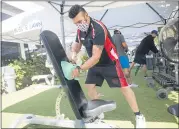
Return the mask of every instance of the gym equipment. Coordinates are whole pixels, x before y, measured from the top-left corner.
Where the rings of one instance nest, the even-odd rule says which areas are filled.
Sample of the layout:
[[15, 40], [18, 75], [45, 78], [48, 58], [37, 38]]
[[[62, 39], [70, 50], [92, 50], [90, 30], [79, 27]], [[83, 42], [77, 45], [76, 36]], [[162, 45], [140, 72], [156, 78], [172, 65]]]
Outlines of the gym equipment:
[[151, 88], [152, 88], [157, 91], [156, 94], [157, 98], [160, 99], [167, 99], [168, 97], [169, 92], [173, 90], [174, 89], [170, 87], [164, 88], [157, 88], [154, 80], [153, 77], [148, 77], [146, 78], [147, 82], [147, 86]]
[[76, 117], [76, 120], [66, 120], [62, 117], [57, 119], [58, 118], [52, 118], [38, 117], [32, 114], [29, 114], [25, 115], [17, 120], [11, 127], [11, 128], [15, 128], [23, 122], [27, 124], [35, 124], [48, 125], [60, 127], [73, 128], [116, 128], [116, 126], [110, 125], [108, 124], [103, 122], [98, 116], [105, 112], [111, 111], [115, 109], [117, 104], [113, 101], [97, 100], [93, 100], [91, 101], [87, 100], [84, 94], [78, 81], [76, 80], [67, 80], [64, 76], [61, 66], [61, 61], [65, 61], [69, 62], [69, 61], [63, 48], [56, 34], [50, 31], [46, 30], [41, 33], [40, 36], [49, 56], [51, 60], [56, 73], [59, 78], [61, 82], [61, 84], [70, 102], [70, 104]]
[[[160, 44], [160, 52], [157, 54], [153, 55], [153, 71], [152, 78], [148, 78], [147, 80], [147, 84], [148, 86], [157, 90], [156, 96], [160, 99], [164, 99], [168, 98], [168, 93], [173, 90], [179, 90], [178, 75], [178, 69], [179, 71], [178, 62], [179, 62], [178, 57], [179, 48], [178, 47], [178, 18], [177, 18], [165, 25], [162, 29], [159, 36]], [[155, 87], [155, 83], [153, 80], [153, 79], [160, 84], [163, 88], [158, 89]], [[168, 38], [167, 36], [168, 34]]]
[[178, 109], [179, 109], [179, 104], [175, 104], [177, 105], [173, 105], [168, 108], [168, 112], [171, 113], [171, 114], [176, 116], [179, 117], [179, 110], [175, 110]]
[[[161, 95], [159, 96], [166, 95], [166, 92], [172, 90], [179, 90], [179, 82], [178, 78], [179, 64], [179, 43], [178, 32], [179, 32], [178, 28], [179, 18], [175, 18], [168, 22], [167, 25], [162, 28], [159, 36], [160, 50], [161, 48], [162, 55], [157, 55], [157, 58], [155, 58], [156, 67], [154, 70], [157, 70], [157, 72], [155, 71], [153, 73], [153, 78], [161, 84], [165, 89], [166, 90], [162, 89], [157, 93]], [[174, 115], [179, 116], [179, 112], [178, 110], [179, 102], [178, 104], [170, 106], [168, 109], [168, 112]], [[167, 86], [167, 90], [166, 88]]]

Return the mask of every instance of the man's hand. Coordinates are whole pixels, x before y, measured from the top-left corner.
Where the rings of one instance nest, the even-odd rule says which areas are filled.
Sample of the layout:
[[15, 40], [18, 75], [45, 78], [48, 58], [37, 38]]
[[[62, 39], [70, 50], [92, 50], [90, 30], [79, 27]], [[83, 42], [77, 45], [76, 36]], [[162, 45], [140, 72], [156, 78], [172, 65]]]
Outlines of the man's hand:
[[70, 62], [74, 64], [76, 64], [77, 58], [77, 53], [76, 52], [72, 52], [72, 54], [70, 58], [69, 59]]
[[72, 73], [72, 77], [73, 79], [77, 77], [79, 77], [80, 73], [78, 68], [75, 68]]
[[77, 55], [79, 52], [82, 46], [82, 45], [83, 44], [79, 43], [76, 42], [72, 44], [72, 50], [71, 48], [72, 54], [69, 59], [70, 62], [74, 64], [76, 64], [77, 59]]
[[126, 48], [123, 50], [127, 53], [128, 52], [128, 48]]

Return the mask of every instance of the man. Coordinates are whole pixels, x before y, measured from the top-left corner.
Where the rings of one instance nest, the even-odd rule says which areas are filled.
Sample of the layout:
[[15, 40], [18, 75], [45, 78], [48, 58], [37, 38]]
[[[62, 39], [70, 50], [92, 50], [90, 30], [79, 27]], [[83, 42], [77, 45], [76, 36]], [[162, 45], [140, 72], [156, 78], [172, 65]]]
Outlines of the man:
[[117, 50], [118, 55], [121, 66], [124, 72], [125, 76], [127, 80], [130, 85], [128, 86], [134, 87], [138, 87], [138, 85], [134, 84], [132, 84], [132, 82], [129, 71], [129, 66], [130, 68], [129, 64], [129, 60], [128, 57], [126, 53], [128, 51], [128, 47], [125, 41], [124, 37], [119, 30], [115, 29], [117, 30], [114, 30], [114, 34], [113, 37], [112, 37]]
[[91, 18], [85, 10], [84, 8], [83, 8], [79, 5], [73, 5], [69, 11], [69, 16], [72, 20], [74, 24], [78, 27], [76, 41], [77, 42], [72, 45], [72, 50], [73, 54], [72, 59], [73, 61], [76, 60], [76, 55], [80, 50], [82, 45], [84, 45], [87, 51], [89, 58], [85, 63], [78, 67], [74, 70], [72, 75], [74, 78], [79, 76], [80, 70], [88, 70], [88, 73], [87, 78], [85, 83], [90, 99], [98, 99], [99, 97], [98, 92], [97, 94], [96, 86], [102, 86], [102, 84], [104, 80], [105, 79], [111, 88], [121, 88], [121, 90], [133, 111], [136, 116], [136, 127], [139, 128], [144, 128], [145, 126], [145, 118], [140, 112], [137, 104], [135, 95], [131, 88], [129, 87], [125, 77], [119, 64], [119, 62], [116, 50], [114, 45], [112, 42], [112, 38], [103, 23], [100, 22]]
[[134, 67], [135, 63], [137, 63], [141, 65], [143, 65], [144, 78], [148, 77], [147, 76], [147, 72], [146, 59], [146, 54], [148, 54], [150, 50], [155, 53], [158, 53], [158, 51], [154, 43], [154, 39], [158, 36], [158, 32], [155, 30], [153, 30], [150, 35], [146, 36], [141, 42], [136, 51], [135, 57], [133, 62], [132, 63], [130, 67], [130, 68], [129, 72], [130, 70], [130, 74], [133, 67]]

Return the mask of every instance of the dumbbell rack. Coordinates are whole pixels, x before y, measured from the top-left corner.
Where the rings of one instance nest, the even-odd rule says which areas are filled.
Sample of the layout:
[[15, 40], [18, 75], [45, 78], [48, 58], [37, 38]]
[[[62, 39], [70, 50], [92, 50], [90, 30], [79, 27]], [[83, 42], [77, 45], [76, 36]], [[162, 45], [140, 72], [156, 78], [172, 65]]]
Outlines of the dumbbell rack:
[[160, 72], [162, 73], [153, 73], [152, 77], [153, 75], [153, 79], [154, 79], [161, 85], [165, 88], [168, 87], [173, 86], [175, 83], [175, 78], [167, 74]]

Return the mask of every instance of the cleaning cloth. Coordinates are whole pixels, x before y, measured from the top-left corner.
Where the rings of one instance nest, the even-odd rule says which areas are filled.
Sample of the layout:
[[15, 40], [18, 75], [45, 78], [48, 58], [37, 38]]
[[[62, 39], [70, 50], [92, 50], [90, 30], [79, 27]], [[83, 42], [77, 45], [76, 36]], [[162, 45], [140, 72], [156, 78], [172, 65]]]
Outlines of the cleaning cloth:
[[[78, 60], [77, 64], [73, 64], [65, 61], [61, 61], [61, 65], [65, 78], [69, 80], [73, 80], [72, 76], [72, 72], [76, 67], [81, 65], [82, 63], [82, 61], [80, 60]], [[79, 80], [79, 78], [74, 78], [75, 80]]]

